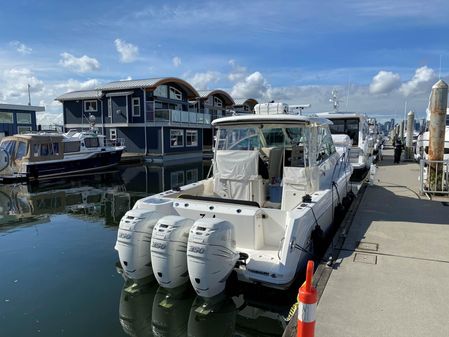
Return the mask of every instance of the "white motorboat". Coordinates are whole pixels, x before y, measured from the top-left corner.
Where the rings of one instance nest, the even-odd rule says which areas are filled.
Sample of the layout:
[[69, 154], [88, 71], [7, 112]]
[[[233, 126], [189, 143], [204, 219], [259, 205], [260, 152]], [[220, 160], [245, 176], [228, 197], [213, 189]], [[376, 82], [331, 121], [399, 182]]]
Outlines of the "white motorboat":
[[64, 134], [50, 133], [37, 133], [19, 134], [2, 138], [0, 145], [0, 182], [24, 180], [38, 180], [44, 178], [51, 178], [102, 170], [111, 167], [118, 163], [125, 148], [122, 144], [108, 143], [104, 135], [99, 135], [92, 131], [70, 131]]
[[334, 124], [330, 125], [330, 130], [333, 135], [340, 134], [346, 134], [352, 139], [352, 147], [350, 153], [350, 160], [354, 170], [368, 170], [373, 160], [373, 154], [375, 141], [372, 136], [371, 138], [369, 132], [368, 118], [365, 114], [352, 112], [333, 112], [331, 113], [318, 113], [317, 116], [328, 119]]
[[336, 208], [348, 194], [352, 166], [337, 153], [329, 129], [330, 121], [323, 118], [285, 114], [283, 109], [277, 109], [282, 113], [268, 114], [268, 109], [257, 109], [258, 114], [227, 117], [214, 120], [213, 124], [217, 129], [213, 163], [213, 176], [204, 180], [138, 200], [130, 211], [125, 214], [121, 221], [115, 246], [125, 275], [138, 283], [154, 276], [162, 287], [173, 288], [190, 280], [198, 295], [205, 297], [213, 297], [224, 290], [227, 278], [234, 271], [240, 281], [256, 283], [275, 288], [286, 288], [292, 283], [297, 272], [304, 267], [307, 259], [314, 257], [314, 243], [319, 236], [328, 233], [334, 218]]

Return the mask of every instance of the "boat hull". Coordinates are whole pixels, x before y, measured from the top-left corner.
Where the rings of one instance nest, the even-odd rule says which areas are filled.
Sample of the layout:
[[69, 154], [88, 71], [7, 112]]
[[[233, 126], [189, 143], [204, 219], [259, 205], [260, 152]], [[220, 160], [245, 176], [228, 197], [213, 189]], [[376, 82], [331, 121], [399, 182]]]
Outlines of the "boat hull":
[[77, 157], [69, 158], [59, 161], [54, 161], [31, 163], [27, 163], [26, 168], [26, 172], [20, 172], [10, 176], [0, 176], [0, 182], [7, 182], [28, 180], [29, 181], [35, 181], [40, 179], [57, 177], [68, 176], [76, 174], [81, 174], [90, 172], [101, 171], [117, 165], [121, 158], [123, 150], [118, 150], [97, 152], [83, 158]]

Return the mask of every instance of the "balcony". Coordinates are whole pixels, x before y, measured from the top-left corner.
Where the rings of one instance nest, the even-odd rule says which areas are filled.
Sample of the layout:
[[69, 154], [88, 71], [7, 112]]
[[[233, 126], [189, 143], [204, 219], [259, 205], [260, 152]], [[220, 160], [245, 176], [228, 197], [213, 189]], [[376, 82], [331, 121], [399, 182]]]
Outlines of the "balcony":
[[162, 109], [148, 110], [147, 108], [147, 122], [154, 123], [162, 123], [170, 125], [210, 125], [211, 121], [211, 115], [189, 111], [176, 110], [170, 109]]

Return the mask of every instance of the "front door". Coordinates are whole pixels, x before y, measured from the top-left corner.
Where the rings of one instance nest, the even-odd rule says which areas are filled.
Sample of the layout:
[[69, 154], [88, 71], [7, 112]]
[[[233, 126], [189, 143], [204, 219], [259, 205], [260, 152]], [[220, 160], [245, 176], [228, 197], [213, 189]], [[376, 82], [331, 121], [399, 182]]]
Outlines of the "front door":
[[111, 103], [111, 107], [112, 123], [127, 123], [128, 121], [128, 115], [127, 96], [113, 96], [115, 97], [110, 97]]

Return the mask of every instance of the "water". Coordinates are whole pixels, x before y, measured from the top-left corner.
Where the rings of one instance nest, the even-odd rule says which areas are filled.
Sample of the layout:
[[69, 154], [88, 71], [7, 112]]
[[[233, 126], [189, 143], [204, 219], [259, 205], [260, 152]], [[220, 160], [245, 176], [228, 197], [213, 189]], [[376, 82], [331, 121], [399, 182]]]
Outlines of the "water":
[[84, 179], [49, 182], [37, 186], [17, 185], [0, 185], [0, 337], [31, 336], [207, 336], [280, 336], [285, 325], [281, 315], [285, 315], [294, 298], [294, 294], [240, 284], [231, 290], [232, 294], [224, 295], [204, 307], [204, 301], [196, 296], [190, 285], [169, 294], [155, 283], [151, 283], [136, 292], [124, 290], [131, 285], [123, 279], [117, 266], [118, 256], [114, 248], [120, 218], [141, 197], [201, 179], [207, 174], [209, 168], [201, 162], [182, 166], [161, 167], [139, 166], [119, 166], [119, 171], [101, 175], [93, 175]]

